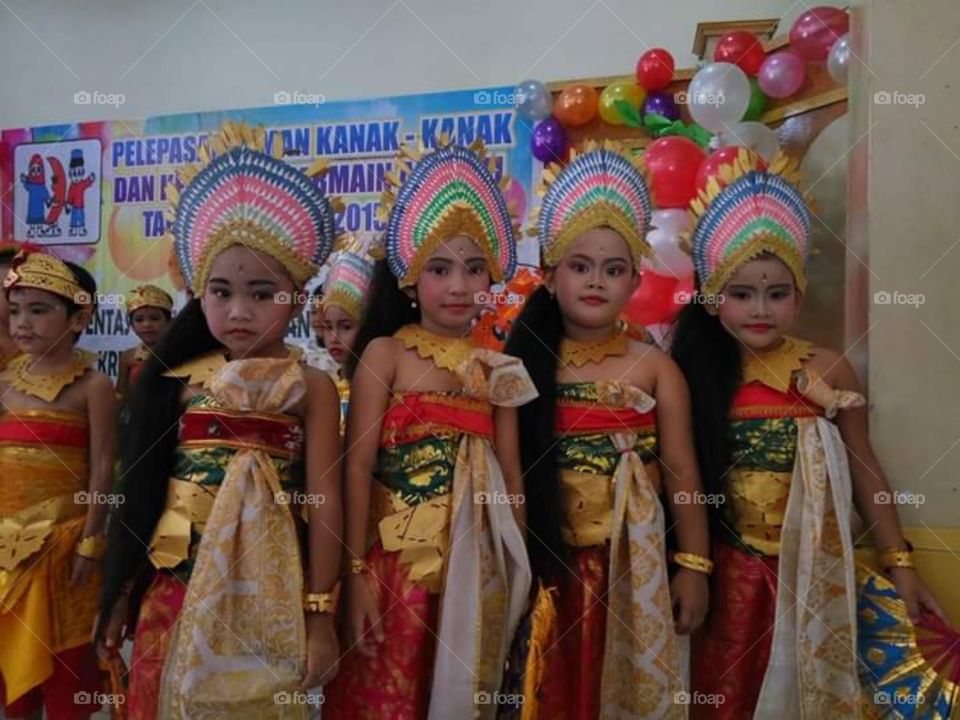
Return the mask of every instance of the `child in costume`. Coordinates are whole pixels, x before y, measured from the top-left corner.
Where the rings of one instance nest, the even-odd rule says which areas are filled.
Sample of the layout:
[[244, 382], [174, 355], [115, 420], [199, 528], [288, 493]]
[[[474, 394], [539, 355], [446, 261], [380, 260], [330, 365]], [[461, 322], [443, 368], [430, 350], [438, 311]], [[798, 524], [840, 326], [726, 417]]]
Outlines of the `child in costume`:
[[[8, 319], [8, 305], [5, 293], [0, 292], [0, 370], [21, 351], [11, 336]], [[19, 243], [12, 241], [0, 241], [0, 281], [5, 278], [14, 257], [23, 246]]]
[[110, 528], [114, 545], [108, 558], [101, 619], [106, 651], [116, 649], [126, 622], [134, 639], [127, 705], [130, 718], [307, 718], [308, 707], [287, 693], [320, 685], [335, 672], [338, 652], [332, 616], [341, 557], [338, 410], [336, 389], [327, 375], [301, 364], [283, 343], [285, 329], [301, 308], [299, 293], [332, 249], [335, 233], [334, 207], [307, 175], [283, 162], [280, 148], [264, 151], [265, 132], [230, 123], [211, 139], [214, 160], [202, 152], [202, 164], [183, 173], [172, 231], [180, 268], [194, 295], [146, 362], [133, 401], [129, 444], [123, 463], [125, 500]]
[[[707, 609], [708, 536], [706, 511], [697, 500], [701, 489], [694, 455], [687, 385], [673, 361], [654, 346], [630, 339], [617, 318], [639, 282], [640, 260], [652, 251], [646, 240], [652, 209], [641, 161], [625, 156], [614, 143], [590, 144], [562, 170], [554, 164], [544, 171], [546, 187], [535, 228], [541, 244], [544, 278], [513, 325], [505, 351], [522, 359], [537, 386], [539, 398], [515, 411], [503, 409], [497, 417], [511, 443], [501, 451], [522, 466], [528, 509], [528, 548], [539, 587], [526, 637], [520, 637], [515, 683], [523, 693], [522, 718], [669, 718], [685, 716], [685, 707], [676, 700], [684, 685], [679, 637], [699, 626]], [[672, 557], [677, 569], [671, 580], [666, 549], [666, 515], [660, 495], [666, 495], [679, 550]]]
[[374, 272], [375, 256], [379, 257], [383, 254], [370, 237], [365, 240], [352, 238], [335, 255], [324, 283], [322, 299], [319, 303], [316, 312], [321, 321], [318, 325], [318, 337], [326, 350], [339, 366], [336, 381], [341, 403], [341, 430], [343, 431], [346, 420], [350, 394], [349, 380], [346, 375], [346, 368], [353, 353], [353, 349], [368, 300]]
[[480, 148], [449, 146], [422, 155], [406, 149], [406, 180], [395, 194], [385, 193], [387, 263], [378, 264], [370, 305], [354, 353], [346, 461], [346, 534], [349, 557], [343, 629], [349, 651], [342, 660], [340, 674], [326, 690], [325, 718], [391, 718], [395, 719], [493, 717], [494, 704], [476, 706], [477, 694], [497, 691], [509, 639], [524, 608], [530, 579], [522, 535], [508, 497], [519, 498], [519, 475], [505, 480], [492, 450], [494, 405], [515, 405], [528, 401], [535, 392], [524, 369], [515, 359], [473, 346], [468, 334], [481, 308], [475, 295], [508, 278], [515, 268], [514, 228], [506, 203]]
[[880, 555], [912, 613], [923, 607], [940, 612], [933, 598], [918, 578], [893, 505], [875, 503], [875, 494], [890, 490], [868, 440], [865, 401], [852, 367], [842, 355], [789, 335], [806, 291], [805, 265], [809, 254], [812, 215], [799, 189], [796, 163], [779, 155], [764, 172], [757, 169], [754, 155], [743, 150], [733, 164], [725, 166], [693, 203], [692, 253], [702, 301], [682, 310], [672, 351], [690, 383], [701, 472], [708, 490], [724, 497], [713, 519], [715, 567], [708, 620], [692, 647], [692, 686], [696, 691], [725, 698], [720, 707], [694, 707], [697, 718], [861, 717], [856, 647], [855, 578], [851, 516], [855, 505], [875, 539]]
[[135, 384], [144, 363], [149, 356], [151, 349], [156, 346], [171, 321], [173, 305], [173, 299], [162, 289], [153, 285], [142, 285], [133, 289], [126, 300], [127, 318], [130, 326], [140, 342], [138, 346], [121, 353], [116, 390], [121, 399], [126, 398], [131, 388]]
[[105, 549], [104, 531], [114, 443], [115, 403], [110, 379], [90, 368], [88, 356], [73, 347], [91, 318], [91, 300], [96, 289], [88, 273], [78, 273], [56, 257], [37, 253], [17, 254], [4, 281], [10, 331], [22, 352], [0, 372], [0, 465], [3, 469], [0, 497], [0, 695], [8, 718], [39, 717], [44, 707], [49, 718], [85, 718], [100, 706], [93, 695], [101, 686], [90, 639], [96, 615], [99, 584], [98, 562]]

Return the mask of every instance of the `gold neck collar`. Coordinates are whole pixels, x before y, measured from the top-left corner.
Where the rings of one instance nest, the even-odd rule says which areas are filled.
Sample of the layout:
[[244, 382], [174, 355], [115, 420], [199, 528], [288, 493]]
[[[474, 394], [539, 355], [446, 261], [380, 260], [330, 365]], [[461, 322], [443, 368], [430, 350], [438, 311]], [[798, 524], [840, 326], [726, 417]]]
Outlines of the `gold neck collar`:
[[464, 337], [451, 337], [439, 335], [429, 331], [417, 324], [411, 324], [401, 328], [394, 336], [402, 342], [405, 348], [415, 350], [420, 358], [432, 360], [437, 367], [454, 372], [458, 371], [471, 357], [476, 348], [468, 336]]
[[811, 357], [813, 344], [786, 335], [782, 343], [772, 350], [759, 353], [755, 353], [747, 349], [743, 349], [743, 384], [759, 382], [782, 393], [789, 391], [794, 373], [803, 369], [803, 361]]
[[606, 339], [596, 342], [581, 342], [565, 338], [561, 341], [560, 350], [560, 361], [563, 367], [581, 367], [591, 362], [600, 363], [608, 356], [622, 356], [626, 354], [628, 347], [628, 336], [621, 330], [617, 330]]
[[79, 350], [74, 350], [71, 360], [64, 368], [51, 373], [35, 373], [31, 371], [33, 363], [29, 355], [21, 354], [10, 361], [0, 375], [0, 379], [10, 384], [11, 387], [19, 392], [38, 398], [49, 403], [54, 401], [64, 389], [85, 373], [90, 367], [89, 355]]

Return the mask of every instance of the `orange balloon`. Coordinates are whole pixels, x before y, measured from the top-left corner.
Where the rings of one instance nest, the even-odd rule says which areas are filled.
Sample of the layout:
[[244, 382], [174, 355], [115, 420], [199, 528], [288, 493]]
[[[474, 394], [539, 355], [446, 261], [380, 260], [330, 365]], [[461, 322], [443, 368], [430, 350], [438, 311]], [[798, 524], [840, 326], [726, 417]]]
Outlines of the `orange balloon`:
[[598, 109], [598, 97], [596, 92], [591, 86], [584, 84], [573, 84], [565, 88], [555, 102], [553, 113], [556, 119], [564, 125], [574, 127], [588, 124], [596, 117]]

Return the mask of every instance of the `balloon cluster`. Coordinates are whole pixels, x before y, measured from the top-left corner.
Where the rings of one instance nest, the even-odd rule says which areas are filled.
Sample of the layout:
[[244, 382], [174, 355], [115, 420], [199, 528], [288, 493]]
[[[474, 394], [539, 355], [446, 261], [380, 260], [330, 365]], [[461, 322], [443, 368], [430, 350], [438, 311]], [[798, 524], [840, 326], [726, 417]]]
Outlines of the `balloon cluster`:
[[[634, 81], [615, 81], [598, 93], [592, 86], [580, 83], [566, 86], [554, 101], [548, 89], [539, 81], [527, 81], [517, 87], [517, 110], [520, 117], [533, 123], [532, 153], [540, 162], [564, 164], [568, 154], [567, 129], [585, 126], [599, 118], [608, 124], [645, 128], [658, 138], [647, 146], [644, 155], [656, 208], [649, 237], [657, 259], [642, 266], [643, 280], [626, 310], [629, 321], [647, 326], [670, 322], [693, 290], [693, 268], [678, 241], [686, 226], [686, 208], [699, 191], [745, 148], [756, 154], [761, 169], [779, 152], [778, 132], [759, 121], [770, 98], [783, 99], [798, 93], [806, 81], [807, 63], [826, 61], [827, 72], [837, 83], [846, 84], [850, 58], [849, 15], [841, 8], [822, 6], [809, 9], [795, 21], [789, 32], [789, 49], [767, 55], [760, 38], [747, 31], [733, 31], [722, 37], [715, 47], [713, 61], [698, 69], [685, 91], [672, 93], [665, 90], [675, 79], [675, 60], [667, 50], [657, 47], [642, 54], [636, 65]], [[680, 118], [684, 103], [694, 124], [686, 125]]]

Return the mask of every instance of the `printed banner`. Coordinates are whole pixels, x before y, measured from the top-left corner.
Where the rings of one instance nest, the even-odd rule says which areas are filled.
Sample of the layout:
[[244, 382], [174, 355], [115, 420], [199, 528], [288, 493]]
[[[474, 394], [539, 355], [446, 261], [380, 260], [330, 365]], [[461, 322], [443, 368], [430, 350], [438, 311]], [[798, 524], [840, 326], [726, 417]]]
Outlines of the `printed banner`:
[[[127, 325], [123, 307], [123, 296], [138, 284], [153, 283], [175, 294], [168, 272], [170, 246], [162, 240], [168, 228], [166, 187], [175, 180], [177, 168], [196, 162], [209, 133], [229, 119], [265, 128], [269, 138], [279, 134], [288, 160], [304, 170], [320, 156], [331, 161], [329, 172], [315, 179], [328, 194], [343, 197], [346, 209], [338, 215], [339, 228], [357, 234], [382, 232], [383, 224], [375, 218], [386, 174], [393, 169], [401, 144], [434, 148], [443, 135], [464, 146], [481, 139], [496, 162], [498, 177], [505, 172], [512, 178], [506, 195], [523, 219], [527, 215], [536, 165], [530, 151], [531, 127], [515, 113], [512, 87], [342, 102], [325, 102], [322, 97], [280, 92], [273, 107], [162, 116], [138, 120], [79, 123], [5, 130], [0, 133], [0, 191], [6, 199], [0, 212], [1, 236], [46, 246], [62, 258], [84, 265], [95, 277], [99, 291], [98, 312], [80, 345], [99, 352], [99, 369], [115, 378], [121, 351], [137, 344]], [[306, 311], [288, 330], [290, 342], [309, 344], [309, 318]], [[538, 253], [535, 241], [524, 240], [519, 247], [520, 264], [537, 265]]]

